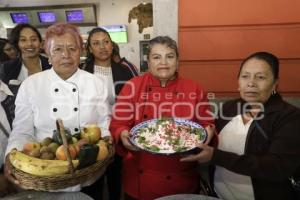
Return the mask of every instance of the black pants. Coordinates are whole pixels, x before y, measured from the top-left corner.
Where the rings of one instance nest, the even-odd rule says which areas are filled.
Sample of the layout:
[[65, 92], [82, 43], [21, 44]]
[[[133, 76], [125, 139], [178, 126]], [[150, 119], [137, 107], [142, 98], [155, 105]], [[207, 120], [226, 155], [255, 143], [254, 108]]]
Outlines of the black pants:
[[81, 191], [96, 200], [101, 200], [103, 195], [103, 191], [105, 178], [106, 176], [107, 182], [109, 200], [120, 200], [121, 198], [121, 192], [122, 188], [121, 177], [122, 161], [122, 157], [115, 155], [114, 160], [114, 162], [108, 166], [107, 170], [104, 175], [93, 184], [89, 186], [83, 188]]

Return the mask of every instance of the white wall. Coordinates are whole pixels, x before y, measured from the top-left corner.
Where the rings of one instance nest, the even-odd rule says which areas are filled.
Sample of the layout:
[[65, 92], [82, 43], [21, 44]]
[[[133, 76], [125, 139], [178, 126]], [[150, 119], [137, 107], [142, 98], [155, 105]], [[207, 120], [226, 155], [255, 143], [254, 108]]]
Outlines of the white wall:
[[[152, 0], [62, 0], [0, 0], [0, 7], [14, 7], [37, 6], [60, 5], [74, 4], [87, 3], [93, 3], [97, 5], [97, 21], [99, 26], [106, 25], [123, 24], [127, 25], [128, 29], [128, 43], [124, 44], [119, 44], [120, 48], [120, 52], [121, 56], [125, 57], [132, 62], [139, 68], [140, 63], [139, 54], [139, 41], [144, 40], [143, 37], [144, 34], [150, 34], [151, 38], [153, 35], [153, 27], [145, 28], [141, 35], [138, 31], [137, 20], [132, 20], [130, 24], [128, 22], [128, 15], [130, 10], [142, 2], [152, 2]], [[87, 28], [81, 28], [81, 33], [85, 34], [88, 31], [93, 27], [89, 27]], [[41, 30], [42, 33], [45, 30]]]
[[167, 35], [171, 37], [173, 39], [177, 41], [178, 39], [178, 0], [153, 0], [153, 20], [154, 22], [153, 27], [154, 37], [160, 35]]

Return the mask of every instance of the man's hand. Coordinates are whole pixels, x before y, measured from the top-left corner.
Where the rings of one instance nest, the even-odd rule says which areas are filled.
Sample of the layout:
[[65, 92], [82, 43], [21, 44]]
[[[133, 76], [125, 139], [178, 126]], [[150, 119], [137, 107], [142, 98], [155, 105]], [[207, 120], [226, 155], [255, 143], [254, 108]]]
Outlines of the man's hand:
[[200, 163], [205, 163], [209, 162], [212, 158], [214, 152], [214, 148], [210, 146], [206, 145], [208, 144], [204, 144], [200, 143], [202, 144], [198, 144], [198, 148], [202, 149], [201, 150], [198, 154], [195, 154], [189, 155], [179, 160], [182, 161], [188, 161], [186, 162], [198, 161]]
[[126, 148], [133, 151], [137, 151], [138, 149], [131, 144], [129, 140], [129, 134], [128, 130], [125, 130], [121, 132], [120, 136], [122, 143], [124, 146]]

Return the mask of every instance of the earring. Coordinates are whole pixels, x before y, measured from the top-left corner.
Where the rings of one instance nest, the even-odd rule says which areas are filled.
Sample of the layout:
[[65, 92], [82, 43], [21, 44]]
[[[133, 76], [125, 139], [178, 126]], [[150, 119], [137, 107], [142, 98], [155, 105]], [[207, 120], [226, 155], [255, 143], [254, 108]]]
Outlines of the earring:
[[273, 90], [271, 94], [274, 95], [277, 93], [276, 90]]

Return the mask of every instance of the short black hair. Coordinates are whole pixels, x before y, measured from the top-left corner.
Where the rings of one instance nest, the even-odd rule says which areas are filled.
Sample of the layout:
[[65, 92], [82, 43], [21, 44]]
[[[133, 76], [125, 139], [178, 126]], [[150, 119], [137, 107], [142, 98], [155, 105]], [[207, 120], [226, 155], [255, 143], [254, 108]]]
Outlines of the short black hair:
[[40, 33], [37, 28], [29, 24], [25, 23], [23, 24], [19, 24], [14, 27], [11, 32], [10, 35], [9, 39], [11, 44], [20, 52], [20, 50], [18, 46], [19, 38], [20, 40], [20, 35], [21, 31], [25, 28], [29, 28], [34, 31], [37, 35], [40, 42], [42, 42], [42, 37]]
[[150, 53], [152, 49], [155, 44], [161, 44], [166, 45], [170, 48], [174, 50], [175, 50], [176, 55], [177, 57], [179, 56], [178, 49], [176, 41], [171, 38], [172, 37], [166, 36], [158, 36], [150, 40], [149, 45], [149, 49], [147, 57], [149, 58]]
[[238, 76], [239, 78], [242, 69], [245, 63], [249, 60], [254, 58], [256, 59], [265, 61], [270, 67], [271, 70], [274, 77], [274, 80], [277, 80], [279, 77], [279, 59], [274, 55], [268, 52], [256, 52], [250, 55], [242, 61], [239, 71]]

